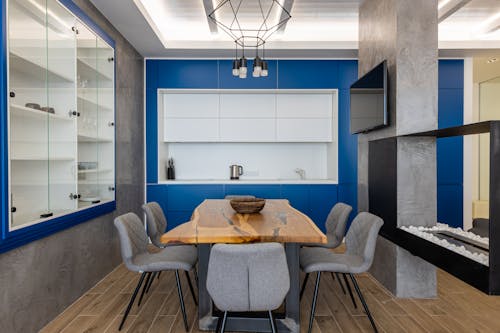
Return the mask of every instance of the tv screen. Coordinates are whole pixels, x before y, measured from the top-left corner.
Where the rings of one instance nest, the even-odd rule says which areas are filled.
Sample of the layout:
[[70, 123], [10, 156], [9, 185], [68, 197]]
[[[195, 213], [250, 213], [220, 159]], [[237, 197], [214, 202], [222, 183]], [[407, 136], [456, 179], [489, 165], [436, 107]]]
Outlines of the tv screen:
[[351, 134], [360, 133], [364, 133], [388, 125], [387, 96], [387, 68], [386, 61], [382, 62], [350, 86], [350, 130]]

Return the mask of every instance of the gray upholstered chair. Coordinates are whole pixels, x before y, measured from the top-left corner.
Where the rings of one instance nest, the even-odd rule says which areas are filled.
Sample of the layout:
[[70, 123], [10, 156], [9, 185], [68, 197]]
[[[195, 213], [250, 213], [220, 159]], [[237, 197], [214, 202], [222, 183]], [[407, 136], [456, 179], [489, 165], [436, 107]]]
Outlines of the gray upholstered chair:
[[[142, 208], [146, 215], [147, 233], [152, 243], [159, 248], [164, 248], [168, 245], [161, 243], [161, 237], [167, 228], [167, 220], [161, 207], [157, 202], [150, 202], [142, 205]], [[148, 292], [156, 276], [159, 279], [161, 272], [153, 272], [151, 276], [148, 276], [146, 283], [139, 300], [139, 305], [144, 294]], [[192, 295], [196, 305], [197, 301], [194, 296], [194, 292], [191, 280], [188, 271], [185, 271], [185, 275]], [[197, 251], [195, 246], [191, 245], [181, 245], [185, 248], [192, 247], [191, 251]], [[194, 276], [196, 281], [198, 280], [195, 266], [193, 269]], [[171, 246], [179, 246], [178, 244]]]
[[383, 224], [383, 220], [375, 215], [365, 212], [358, 214], [352, 223], [346, 236], [346, 252], [341, 254], [337, 254], [325, 248], [314, 247], [308, 247], [300, 249], [300, 266], [305, 273], [317, 272], [316, 282], [315, 287], [311, 310], [309, 326], [309, 332], [311, 332], [320, 281], [321, 272], [336, 272], [348, 274], [353, 284], [361, 302], [375, 332], [377, 332], [377, 328], [355, 278], [353, 274], [366, 272], [372, 265], [378, 233]]
[[288, 292], [290, 285], [289, 273], [284, 248], [280, 243], [257, 243], [239, 245], [217, 244], [212, 247], [207, 274], [207, 289], [216, 307], [225, 313], [218, 321], [217, 329], [224, 333], [228, 312], [245, 312], [268, 311], [272, 333], [276, 331], [276, 325], [271, 311], [277, 309], [283, 302]]
[[148, 277], [143, 289], [148, 285], [148, 281], [151, 277], [151, 272], [158, 272], [168, 270], [174, 270], [176, 279], [178, 293], [186, 331], [188, 331], [188, 327], [185, 309], [178, 271], [181, 270], [188, 271], [192, 269], [197, 260], [197, 250], [191, 246], [179, 246], [166, 248], [154, 253], [148, 252], [148, 239], [142, 222], [136, 214], [132, 213], [128, 213], [115, 218], [114, 223], [118, 231], [120, 241], [122, 258], [127, 268], [132, 271], [142, 273], [138, 283], [128, 305], [119, 327], [121, 329], [129, 313], [140, 288], [148, 274]]
[[[327, 244], [315, 243], [309, 243], [303, 244], [303, 246], [316, 247], [322, 247], [332, 249], [336, 248], [341, 245], [343, 239], [345, 234], [346, 227], [352, 208], [351, 206], [340, 202], [333, 206], [328, 215], [325, 223], [327, 238]], [[343, 274], [344, 281], [348, 289], [354, 307], [358, 308], [355, 300], [349, 283], [345, 274]], [[334, 274], [337, 276], [337, 280], [344, 294], [346, 293], [338, 272], [332, 272], [332, 278], [335, 279]], [[300, 293], [300, 299], [302, 297], [309, 278], [309, 274], [306, 274]]]
[[142, 208], [146, 215], [147, 228], [147, 232], [149, 237], [151, 241], [156, 247], [163, 248], [166, 246], [162, 243], [160, 239], [162, 234], [166, 232], [167, 226], [167, 220], [161, 207], [157, 202], [148, 202], [150, 203], [143, 204]]

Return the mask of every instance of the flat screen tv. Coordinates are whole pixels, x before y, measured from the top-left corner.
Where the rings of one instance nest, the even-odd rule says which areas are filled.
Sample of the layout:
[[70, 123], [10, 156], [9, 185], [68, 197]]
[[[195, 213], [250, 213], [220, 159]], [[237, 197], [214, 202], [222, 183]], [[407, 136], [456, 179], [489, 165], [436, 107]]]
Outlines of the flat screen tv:
[[389, 121], [388, 115], [387, 92], [387, 64], [385, 60], [375, 67], [350, 86], [350, 130], [351, 134], [361, 133], [365, 133], [372, 130], [387, 126]]

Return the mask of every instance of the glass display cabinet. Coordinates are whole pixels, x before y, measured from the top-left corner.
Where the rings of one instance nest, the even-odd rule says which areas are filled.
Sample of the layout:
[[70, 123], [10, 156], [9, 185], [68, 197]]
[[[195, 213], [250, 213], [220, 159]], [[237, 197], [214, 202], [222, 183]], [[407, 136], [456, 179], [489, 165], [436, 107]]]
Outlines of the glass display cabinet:
[[9, 231], [16, 230], [84, 209], [114, 201], [115, 180], [114, 125], [114, 48], [64, 5], [65, 1], [47, 0], [9, 0], [7, 23], [7, 80], [9, 184], [10, 206]]

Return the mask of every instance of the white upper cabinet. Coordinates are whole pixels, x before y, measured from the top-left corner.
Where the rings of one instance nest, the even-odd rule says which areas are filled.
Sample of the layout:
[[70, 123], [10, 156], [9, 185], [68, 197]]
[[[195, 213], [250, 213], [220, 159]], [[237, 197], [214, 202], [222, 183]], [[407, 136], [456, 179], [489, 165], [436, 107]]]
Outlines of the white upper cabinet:
[[273, 93], [220, 93], [220, 118], [275, 118], [276, 114], [276, 95]]
[[336, 118], [337, 96], [335, 90], [322, 91], [300, 90], [267, 90], [263, 91], [255, 90], [215, 90], [211, 91], [199, 90], [170, 90], [160, 92], [160, 108], [163, 119], [163, 137], [165, 142], [329, 142], [333, 141], [334, 122]]
[[219, 98], [218, 94], [204, 93], [168, 93], [163, 95], [164, 115], [165, 118], [218, 118], [219, 114]]
[[277, 95], [277, 118], [332, 118], [333, 92], [325, 93], [312, 93], [303, 92], [299, 93], [283, 93]]
[[277, 95], [277, 141], [282, 142], [332, 142], [332, 137], [333, 104], [334, 92], [324, 93], [309, 93], [305, 92], [300, 94], [294, 93], [286, 93]]

